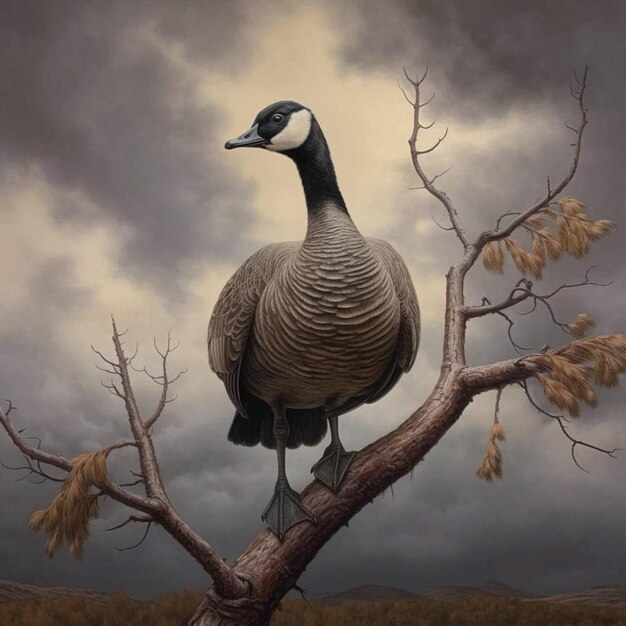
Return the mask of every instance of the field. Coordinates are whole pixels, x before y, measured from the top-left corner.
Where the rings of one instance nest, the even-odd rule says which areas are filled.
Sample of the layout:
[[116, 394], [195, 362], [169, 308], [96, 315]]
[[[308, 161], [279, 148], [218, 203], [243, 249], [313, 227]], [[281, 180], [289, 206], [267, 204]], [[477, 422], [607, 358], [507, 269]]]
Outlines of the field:
[[[270, 626], [562, 626], [626, 626], [626, 606], [606, 607], [572, 603], [557, 603], [501, 598], [472, 598], [461, 600], [425, 600], [365, 602], [346, 602], [340, 605], [330, 606], [316, 601], [286, 600], [275, 614]], [[193, 590], [176, 594], [165, 594], [152, 603], [140, 603], [122, 594], [114, 594], [110, 602], [97, 602], [81, 598], [22, 600], [0, 603], [0, 626], [118, 626], [184, 626], [200, 602], [202, 594]]]

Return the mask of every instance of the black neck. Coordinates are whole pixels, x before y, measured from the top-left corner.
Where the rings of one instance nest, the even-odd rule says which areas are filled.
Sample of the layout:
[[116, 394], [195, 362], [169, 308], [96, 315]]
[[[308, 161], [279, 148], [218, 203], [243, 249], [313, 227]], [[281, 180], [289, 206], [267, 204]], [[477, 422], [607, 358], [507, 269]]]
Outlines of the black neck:
[[336, 176], [329, 149], [324, 136], [314, 117], [309, 136], [302, 146], [296, 149], [284, 152], [296, 163], [299, 172], [305, 195], [308, 213], [312, 215], [320, 211], [324, 205], [332, 204], [338, 209], [347, 213], [347, 209], [337, 182]]

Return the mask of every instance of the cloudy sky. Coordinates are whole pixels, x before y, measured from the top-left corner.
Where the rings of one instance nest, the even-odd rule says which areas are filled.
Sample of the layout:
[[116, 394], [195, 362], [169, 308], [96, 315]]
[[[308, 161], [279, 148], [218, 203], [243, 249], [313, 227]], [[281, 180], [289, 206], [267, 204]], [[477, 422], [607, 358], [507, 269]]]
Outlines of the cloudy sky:
[[[412, 115], [397, 86], [404, 65], [414, 73], [429, 59], [428, 89], [438, 93], [427, 114], [438, 121], [430, 135], [449, 125], [449, 138], [425, 164], [431, 173], [455, 164], [440, 184], [454, 198], [468, 232], [477, 233], [503, 212], [527, 207], [543, 193], [547, 173], [554, 180], [568, 169], [570, 137], [562, 121], [575, 121], [576, 108], [567, 91], [572, 71], [589, 63], [589, 128], [580, 169], [570, 192], [588, 202], [591, 217], [613, 219], [623, 228], [626, 159], [624, 98], [626, 8], [621, 2], [483, 0], [473, 3], [434, 0], [322, 2], [19, 2], [0, 2], [0, 205], [4, 269], [0, 279], [0, 395], [16, 403], [15, 423], [43, 439], [45, 448], [70, 456], [128, 437], [123, 409], [101, 386], [90, 344], [110, 351], [110, 314], [129, 330], [129, 343], [139, 342], [142, 364], [155, 365], [151, 339], [171, 332], [182, 343], [171, 365], [190, 370], [178, 385], [179, 397], [156, 427], [156, 443], [169, 493], [182, 515], [226, 557], [235, 557], [261, 528], [260, 514], [274, 488], [275, 458], [268, 450], [233, 447], [225, 438], [233, 411], [221, 383], [209, 372], [205, 352], [206, 324], [222, 284], [252, 251], [272, 241], [302, 238], [305, 222], [304, 202], [296, 170], [286, 158], [259, 151], [224, 152], [224, 140], [246, 129], [259, 109], [280, 98], [298, 100], [313, 109], [330, 143], [340, 183], [353, 218], [363, 233], [386, 238], [403, 254], [411, 270], [423, 309], [424, 341], [414, 369], [383, 401], [342, 418], [345, 443], [356, 450], [396, 425], [426, 398], [437, 376], [441, 351], [444, 274], [460, 254], [455, 237], [436, 228], [430, 216], [445, 220], [440, 208], [416, 186], [406, 150]], [[536, 413], [515, 390], [506, 390], [503, 405], [505, 479], [492, 485], [474, 479], [490, 427], [493, 396], [479, 397], [415, 473], [368, 507], [327, 545], [300, 581], [312, 594], [363, 584], [395, 585], [418, 591], [440, 585], [497, 579], [540, 594], [603, 584], [625, 584], [626, 454], [616, 461], [584, 450], [579, 456], [589, 475], [572, 465], [569, 446], [554, 423]], [[30, 485], [7, 470], [0, 472], [0, 578], [42, 585], [75, 585], [148, 597], [164, 591], [207, 585], [202, 571], [173, 540], [156, 530], [137, 551], [115, 551], [138, 540], [138, 528], [103, 534], [103, 529], [125, 519], [124, 509], [109, 502], [96, 522], [82, 562], [75, 563], [63, 552], [50, 561], [43, 553], [44, 538], [25, 529], [31, 511], [44, 507], [55, 493], [55, 485]], [[583, 310], [595, 317], [598, 333], [625, 331], [626, 277], [621, 228], [580, 261], [567, 260], [549, 268], [540, 290], [580, 279], [592, 264], [599, 280], [613, 280], [613, 286], [567, 292], [556, 307], [564, 321]], [[601, 405], [572, 424], [572, 432], [599, 445], [626, 447], [623, 391], [603, 392]], [[468, 353], [473, 364], [511, 356], [503, 319], [472, 323]], [[541, 313], [515, 323], [519, 343], [556, 345], [566, 340]], [[493, 277], [477, 267], [467, 286], [470, 303], [507, 294], [516, 274]], [[288, 470], [294, 486], [301, 490], [324, 446], [289, 453]], [[111, 472], [122, 481], [135, 467], [131, 453], [111, 457]], [[157, 391], [140, 378], [135, 382], [147, 414]], [[18, 465], [21, 458], [0, 435], [0, 459]]]

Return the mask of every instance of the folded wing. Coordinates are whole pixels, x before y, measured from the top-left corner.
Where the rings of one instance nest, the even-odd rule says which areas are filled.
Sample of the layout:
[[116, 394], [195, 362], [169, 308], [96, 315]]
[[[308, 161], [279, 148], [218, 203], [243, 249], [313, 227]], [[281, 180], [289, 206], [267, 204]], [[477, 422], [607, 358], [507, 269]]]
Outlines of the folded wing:
[[240, 367], [257, 306], [262, 293], [282, 264], [294, 254], [299, 244], [294, 241], [274, 244], [264, 247], [247, 259], [226, 284], [219, 297], [209, 323], [208, 334], [208, 351], [210, 367], [224, 382], [230, 398], [240, 412], [245, 415], [239, 383]]

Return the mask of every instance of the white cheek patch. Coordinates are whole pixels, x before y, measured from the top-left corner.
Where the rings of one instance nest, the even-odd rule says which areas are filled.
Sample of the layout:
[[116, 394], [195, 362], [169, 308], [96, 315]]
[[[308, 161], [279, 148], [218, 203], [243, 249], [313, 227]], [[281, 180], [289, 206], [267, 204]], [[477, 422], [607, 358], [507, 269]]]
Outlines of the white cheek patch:
[[292, 113], [286, 126], [280, 133], [271, 138], [270, 143], [265, 146], [268, 150], [275, 151], [284, 151], [294, 149], [299, 147], [307, 140], [311, 127], [311, 112], [307, 109], [303, 109]]

